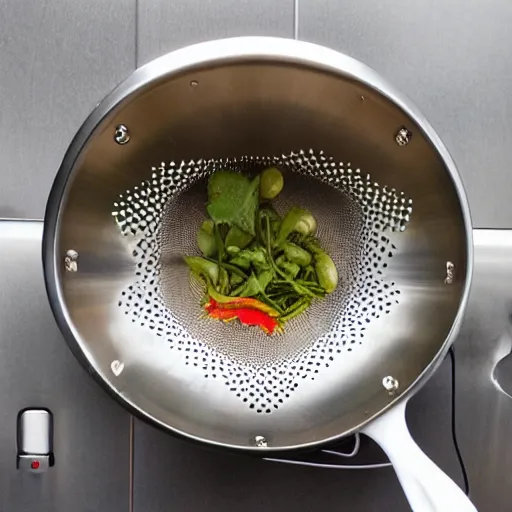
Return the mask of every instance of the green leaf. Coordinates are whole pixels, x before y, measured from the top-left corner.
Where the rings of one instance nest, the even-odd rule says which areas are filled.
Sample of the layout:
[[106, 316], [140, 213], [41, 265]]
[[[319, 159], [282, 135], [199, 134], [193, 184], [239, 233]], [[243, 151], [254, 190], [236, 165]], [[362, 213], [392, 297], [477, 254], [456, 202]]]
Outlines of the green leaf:
[[235, 286], [240, 284], [244, 282], [244, 279], [240, 276], [234, 273], [233, 273], [230, 278], [230, 282], [231, 286]]
[[272, 280], [274, 276], [274, 273], [270, 270], [264, 270], [257, 276], [261, 291], [264, 292]]
[[270, 270], [266, 270], [257, 275], [252, 274], [246, 282], [244, 287], [238, 291], [237, 295], [241, 297], [254, 297], [262, 293], [264, 293], [266, 288], [272, 279], [273, 278], [273, 274]]
[[229, 230], [226, 236], [225, 243], [225, 247], [236, 247], [242, 249], [246, 247], [253, 240], [253, 236], [246, 232], [241, 230], [238, 226], [232, 226]]
[[238, 173], [231, 171], [218, 171], [210, 177], [208, 184], [208, 196], [209, 202], [207, 206], [208, 213], [214, 222], [218, 224], [226, 223], [230, 226], [236, 226], [250, 235], [255, 235], [255, 217], [258, 206], [259, 176], [251, 181], [246, 177]]
[[211, 220], [207, 220], [202, 223], [200, 230], [199, 229], [197, 236], [197, 244], [200, 250], [205, 257], [210, 257], [214, 256], [217, 252], [217, 245], [215, 237], [213, 233], [213, 223]]
[[246, 282], [244, 287], [241, 289], [237, 295], [241, 297], [253, 297], [257, 295], [261, 292], [261, 287], [259, 282], [256, 276], [253, 273]]
[[265, 252], [263, 248], [257, 248], [253, 249], [246, 249], [242, 250], [233, 257], [230, 261], [230, 263], [244, 269], [248, 269], [252, 265], [257, 271], [265, 270], [269, 268], [269, 264], [266, 257]]

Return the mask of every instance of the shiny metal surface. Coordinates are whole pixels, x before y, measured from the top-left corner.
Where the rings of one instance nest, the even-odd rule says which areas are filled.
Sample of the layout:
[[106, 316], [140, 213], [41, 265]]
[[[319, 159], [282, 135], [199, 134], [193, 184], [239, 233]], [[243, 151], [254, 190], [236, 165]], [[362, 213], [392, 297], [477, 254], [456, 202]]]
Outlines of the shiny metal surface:
[[138, 0], [137, 66], [140, 66], [166, 53], [187, 45], [217, 38], [241, 36], [260, 36], [293, 37], [293, 0], [224, 0], [208, 1], [174, 0], [170, 2], [163, 0]]
[[[0, 287], [0, 338], [2, 353], [1, 389], [10, 391], [2, 394], [0, 432], [0, 471], [0, 505], [2, 509], [17, 512], [34, 509], [67, 512], [71, 509], [86, 512], [128, 511], [128, 483], [121, 485], [130, 451], [125, 448], [127, 416], [95, 386], [71, 357], [52, 319], [43, 289], [39, 253], [42, 223], [15, 222], [10, 230], [1, 229], [0, 268], [2, 283]], [[380, 512], [383, 502], [396, 512], [405, 512], [409, 510], [392, 470], [356, 471], [334, 471], [280, 466], [202, 449], [180, 441], [136, 420], [134, 435], [134, 512], [159, 512], [173, 503], [174, 510], [233, 511], [243, 509], [250, 512], [264, 509], [270, 512], [292, 509], [302, 512], [347, 507], [354, 512]], [[512, 278], [512, 231], [475, 231], [475, 266], [472, 290], [461, 332], [455, 343], [457, 358], [457, 431], [470, 479], [472, 497], [480, 512], [507, 512], [510, 507], [509, 486], [512, 482], [509, 470], [512, 454], [508, 448], [512, 418], [512, 400], [496, 389], [491, 379], [494, 366], [510, 352], [509, 317], [512, 294], [509, 284]], [[411, 401], [408, 408], [408, 423], [414, 437], [430, 457], [461, 486], [461, 480], [450, 434], [450, 364], [446, 359], [436, 373]], [[26, 405], [43, 404], [57, 409], [57, 465], [39, 478], [38, 486], [15, 468], [14, 420], [18, 411]], [[364, 445], [360, 463], [383, 461], [371, 446]], [[26, 318], [26, 309], [33, 313]]]
[[[299, 512], [342, 510], [353, 512], [380, 512], [384, 509], [396, 512], [411, 512], [392, 469], [366, 470], [339, 470], [317, 469], [273, 463], [203, 449], [180, 441], [140, 421], [135, 421], [134, 461], [134, 512], [160, 512], [171, 503], [176, 511], [200, 510], [206, 512], [222, 510], [229, 512], [243, 510], [249, 512], [293, 510]], [[450, 361], [446, 359], [430, 380], [411, 400], [408, 406], [408, 422], [414, 437], [439, 466], [461, 486], [462, 480], [450, 433]], [[363, 437], [360, 453], [354, 460], [342, 459], [341, 463], [367, 464], [385, 462], [385, 457], [376, 445]], [[305, 459], [318, 460], [318, 456], [304, 454]], [[496, 507], [495, 511], [504, 512], [508, 509]], [[349, 451], [352, 446], [349, 441], [348, 449], [344, 444], [344, 451]]]
[[[341, 50], [370, 64], [415, 100], [453, 153], [470, 197], [474, 224], [479, 227], [512, 227], [510, 151], [512, 133], [509, 127], [511, 101], [508, 90], [512, 72], [509, 62], [511, 7], [509, 0], [427, 2], [376, 2], [295, 0], [300, 6], [300, 36]], [[44, 204], [58, 165], [74, 131], [91, 108], [117, 82], [132, 71], [135, 58], [135, 2], [81, 2], [0, 0], [0, 89], [5, 100], [0, 117], [0, 215], [42, 217]], [[4, 239], [0, 240], [1, 266], [11, 275], [0, 288], [2, 315], [0, 333], [12, 335], [9, 360], [16, 364], [1, 371], [16, 406], [37, 401], [24, 400], [31, 387], [61, 403], [66, 416], [82, 415], [82, 421], [59, 420], [59, 429], [81, 440], [79, 456], [86, 473], [78, 470], [69, 448], [61, 479], [54, 478], [39, 489], [17, 480], [12, 466], [15, 405], [0, 421], [0, 508], [16, 512], [31, 510], [106, 512], [128, 509], [119, 486], [108, 478], [119, 478], [108, 456], [114, 440], [106, 423], [98, 429], [87, 411], [100, 407], [106, 419], [117, 409], [96, 390], [70, 356], [50, 315], [40, 280], [39, 248], [33, 257], [22, 258], [22, 264], [6, 264]], [[393, 472], [337, 472], [284, 468], [269, 469], [268, 465], [203, 450], [179, 441], [140, 422], [135, 423], [135, 512], [158, 512], [172, 508], [178, 511], [273, 511], [350, 510], [354, 512], [378, 512], [384, 504], [396, 512], [409, 511]], [[480, 511], [510, 512], [510, 462], [509, 443], [512, 413], [509, 399], [487, 382], [492, 368], [509, 350], [507, 323], [512, 255], [502, 239], [511, 240], [509, 232], [498, 232], [477, 244], [474, 287], [461, 335], [457, 341], [458, 375], [468, 386], [458, 388], [460, 434], [464, 456], [469, 457], [472, 494]], [[274, 24], [280, 36], [293, 26], [290, 15], [274, 21], [274, 3], [255, 10], [262, 2], [174, 2], [139, 0], [140, 63], [194, 41], [227, 35], [259, 33]], [[459, 475], [449, 435], [449, 367], [445, 362], [409, 405], [409, 423], [416, 439], [429, 455], [455, 480]], [[50, 345], [50, 372], [45, 371], [47, 359], [32, 361], [33, 345]], [[12, 304], [13, 300], [32, 312], [29, 318]], [[66, 448], [67, 434], [58, 440]], [[53, 500], [57, 492], [70, 495]], [[24, 374], [19, 371], [18, 361], [23, 362]], [[28, 386], [25, 373], [35, 382]], [[54, 382], [64, 371], [66, 379]], [[9, 492], [11, 482], [20, 484]]]
[[18, 455], [17, 466], [18, 470], [24, 472], [28, 472], [36, 474], [45, 473], [49, 470], [51, 466], [50, 459], [50, 455]]
[[130, 136], [128, 128], [124, 125], [121, 124], [116, 127], [114, 134], [114, 139], [118, 144], [123, 145], [128, 143], [130, 139]]
[[[110, 400], [83, 370], [68, 349], [53, 319], [44, 288], [41, 263], [41, 247], [42, 223], [26, 221], [0, 221], [0, 483], [0, 510], [14, 512], [33, 510], [48, 512], [128, 512], [130, 489], [130, 418], [126, 412]], [[37, 475], [17, 469], [16, 423], [19, 411], [28, 407], [46, 407], [52, 411], [54, 427], [53, 446], [55, 465], [42, 474]]]
[[100, 99], [135, 68], [136, 0], [93, 0], [85, 2], [70, 2], [66, 0], [0, 0], [0, 95], [2, 102], [0, 117], [0, 164], [1, 168], [0, 217], [21, 218], [42, 218], [47, 197], [66, 148], [84, 118]]
[[27, 409], [20, 413], [18, 420], [18, 451], [22, 453], [40, 455], [48, 455], [51, 451], [51, 440], [53, 436], [52, 428], [52, 419], [51, 414], [48, 410], [40, 409]]
[[475, 269], [471, 295], [463, 327], [458, 340], [458, 413], [460, 418], [458, 432], [472, 487], [472, 499], [480, 511], [507, 512], [510, 508], [511, 499], [509, 490], [512, 484], [512, 475], [509, 469], [512, 464], [512, 453], [509, 440], [512, 427], [512, 399], [498, 388], [500, 383], [506, 388], [508, 379], [495, 374], [495, 367], [508, 356], [512, 348], [511, 320], [512, 304], [512, 230], [477, 230], [474, 237], [475, 249]]
[[471, 0], [464, 2], [457, 0], [434, 1], [426, 0], [405, 1], [355, 0], [299, 0], [299, 38], [325, 45], [346, 53], [368, 64], [393, 82], [418, 104], [448, 147], [458, 166], [466, 188], [472, 212], [474, 226], [480, 228], [512, 228], [512, 204], [509, 199], [509, 192], [512, 188], [512, 174], [510, 170], [510, 150], [512, 138], [509, 122], [512, 112], [512, 100], [508, 92], [512, 77], [509, 49], [512, 44], [512, 3], [508, 0]]
[[[74, 351], [113, 394], [140, 415], [186, 437], [251, 450], [255, 434], [267, 437], [270, 450], [312, 445], [354, 431], [392, 403], [382, 386], [382, 377], [389, 374], [398, 379], [404, 394], [419, 377], [427, 378], [446, 352], [450, 333], [456, 332], [467, 296], [472, 264], [471, 233], [467, 206], [453, 162], [426, 120], [395, 89], [362, 64], [324, 48], [288, 40], [250, 38], [222, 41], [190, 47], [160, 59], [137, 71], [92, 113], [70, 147], [49, 200], [44, 239], [47, 284], [56, 316]], [[140, 182], [156, 162], [168, 159], [225, 157], [242, 153], [273, 155], [296, 147], [320, 147], [335, 158], [352, 161], [378, 181], [405, 191], [412, 198], [415, 209], [409, 229], [392, 240], [400, 247], [386, 274], [402, 291], [400, 306], [368, 327], [366, 343], [338, 362], [313, 384], [305, 383], [285, 408], [269, 416], [258, 416], [241, 405], [221, 382], [204, 380], [170, 352], [157, 337], [133, 323], [116, 308], [120, 292], [134, 274], [129, 239], [120, 236], [110, 214], [118, 193]], [[112, 133], [121, 121], [131, 126], [132, 140], [122, 148], [113, 142]], [[74, 274], [63, 272], [63, 259], [70, 248], [80, 253], [80, 271]], [[407, 125], [415, 135], [406, 149], [393, 143], [396, 126]], [[446, 262], [449, 258], [458, 270], [453, 285], [445, 286]], [[124, 363], [124, 370], [117, 377], [112, 372], [112, 361]], [[191, 97], [190, 81], [199, 83]], [[340, 148], [339, 139], [348, 143]]]
[[[228, 510], [267, 511], [296, 510], [300, 512], [349, 508], [353, 512], [379, 512], [383, 505], [396, 512], [410, 511], [391, 471], [382, 470], [346, 472], [275, 466], [198, 449], [176, 440], [137, 420], [135, 428], [135, 452], [134, 496], [135, 512], [161, 510], [171, 499], [178, 510]], [[475, 260], [472, 287], [466, 313], [459, 336], [455, 342], [457, 378], [457, 434], [469, 477], [472, 499], [480, 512], [509, 512], [510, 496], [512, 454], [509, 441], [512, 424], [512, 399], [497, 389], [492, 377], [497, 364], [509, 356], [512, 346], [510, 319], [512, 300], [512, 231], [474, 230]], [[430, 380], [409, 403], [407, 419], [414, 438], [430, 457], [462, 487], [462, 481], [450, 434], [450, 363], [447, 358]], [[379, 460], [371, 451], [370, 460]], [[162, 465], [161, 460], [175, 462]], [[241, 490], [233, 495], [233, 489]]]

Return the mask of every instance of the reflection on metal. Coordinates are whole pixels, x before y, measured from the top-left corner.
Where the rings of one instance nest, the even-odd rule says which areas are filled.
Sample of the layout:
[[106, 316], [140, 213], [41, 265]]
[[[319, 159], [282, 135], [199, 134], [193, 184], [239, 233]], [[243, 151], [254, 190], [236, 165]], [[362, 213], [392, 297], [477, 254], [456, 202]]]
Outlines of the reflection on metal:
[[[91, 510], [98, 512], [125, 512], [129, 510], [129, 416], [92, 382], [87, 372], [82, 371], [76, 360], [66, 347], [51, 314], [43, 284], [40, 251], [43, 225], [38, 221], [0, 221], [0, 390], [0, 410], [3, 414], [0, 429], [0, 510], [14, 512], [29, 510], [60, 512]], [[49, 419], [45, 410], [32, 407], [47, 407], [54, 419], [55, 432], [50, 440], [32, 429], [34, 416], [43, 427]], [[48, 450], [55, 453], [55, 465], [43, 473], [52, 462]], [[20, 438], [16, 438], [16, 414], [21, 411], [17, 425]], [[65, 249], [60, 262], [63, 273]], [[18, 454], [18, 470], [14, 457]]]
[[[91, 386], [87, 374], [76, 371], [76, 364], [69, 352], [62, 349], [62, 342], [47, 308], [45, 295], [40, 282], [39, 248], [42, 222], [0, 222], [0, 253], [5, 256], [0, 270], [4, 286], [12, 291], [2, 309], [5, 313], [1, 320], [5, 351], [2, 387], [13, 391], [4, 395], [3, 407], [12, 408], [39, 389], [48, 397], [47, 405], [56, 413], [65, 410], [68, 423], [62, 436], [56, 438], [56, 453], [63, 453], [52, 470], [67, 487], [68, 493], [47, 493], [46, 510], [68, 511], [75, 496], [86, 489], [105, 504], [105, 510], [127, 510], [127, 502], [118, 496], [128, 496], [128, 480], [120, 469], [128, 465], [128, 436], [123, 430], [123, 412], [95, 386]], [[511, 483], [512, 450], [508, 442], [512, 425], [512, 401], [509, 397], [511, 390], [506, 381], [512, 343], [510, 312], [512, 308], [512, 231], [475, 230], [474, 234], [475, 246], [475, 265], [473, 285], [463, 326], [455, 345], [457, 356], [457, 433], [471, 485], [472, 498], [479, 509], [508, 510], [510, 499], [508, 488]], [[310, 491], [311, 471], [304, 470], [282, 471], [271, 464], [262, 475], [259, 462], [212, 453], [178, 441], [137, 421], [135, 440], [135, 478], [134, 485], [136, 510], [150, 510], [171, 499], [177, 486], [183, 489], [178, 498], [199, 507], [208, 498], [218, 508], [230, 509], [229, 493], [219, 494], [219, 483], [206, 477], [222, 463], [248, 485], [255, 482], [266, 488], [271, 497], [279, 495], [288, 509], [296, 504], [293, 497], [300, 496], [299, 512], [309, 510], [313, 505]], [[442, 376], [444, 365], [422, 391], [410, 401], [408, 419], [413, 433], [443, 469], [448, 470], [453, 459], [450, 476], [460, 478], [451, 443], [446, 414], [431, 414], [449, 394], [449, 375]], [[359, 472], [336, 474], [322, 471], [314, 474], [319, 486], [336, 491], [338, 504], [350, 503], [351, 511], [368, 510], [370, 495], [394, 505], [396, 512], [409, 510], [391, 474]], [[0, 465], [4, 477], [0, 502], [6, 510], [15, 510], [21, 496], [6, 491], [15, 484], [18, 472], [10, 460]], [[27, 489], [23, 498], [27, 511], [37, 504], [38, 495]], [[11, 307], [26, 300], [26, 307], [34, 312], [34, 321], [27, 321], [24, 311]], [[182, 465], [177, 473], [173, 465], [162, 464], [162, 454]], [[102, 435], [92, 435], [94, 423], [100, 421]], [[7, 420], [3, 437], [11, 442], [10, 424]], [[84, 480], [77, 477], [87, 468], [96, 467]], [[108, 488], [101, 484], [108, 475], [116, 480]], [[67, 450], [70, 441], [81, 449], [76, 454]], [[103, 420], [107, 411], [113, 425], [107, 429]], [[252, 502], [253, 495], [248, 493], [243, 502], [248, 508]], [[340, 478], [353, 484], [339, 488]], [[107, 463], [101, 467], [96, 464], [100, 455]], [[49, 366], [56, 369], [55, 376], [45, 371]], [[16, 369], [15, 375], [9, 372], [6, 365]], [[281, 497], [283, 486], [287, 489], [286, 498]], [[75, 455], [79, 456], [80, 464], [76, 465]], [[197, 464], [189, 464], [192, 456]], [[365, 458], [354, 461], [364, 464]], [[372, 455], [368, 460], [378, 462]]]
[[504, 351], [508, 350], [509, 352], [501, 358], [498, 361], [494, 367], [491, 376], [491, 380], [498, 390], [506, 395], [510, 398], [512, 398], [512, 310], [508, 317], [508, 325], [499, 339], [499, 344]]
[[[511, 352], [512, 340], [509, 315], [512, 310], [512, 231], [489, 231], [475, 230], [474, 234], [475, 244], [475, 264], [472, 290], [461, 332], [455, 343], [457, 375], [456, 430], [465, 465], [469, 475], [472, 499], [479, 510], [507, 511], [510, 507], [509, 487], [512, 483], [512, 452], [509, 441], [512, 424], [512, 399], [497, 390], [491, 379], [496, 364]], [[389, 504], [394, 512], [411, 511], [401, 496], [391, 471], [312, 472], [310, 468], [283, 468], [280, 464], [267, 465], [262, 472], [261, 463], [201, 450], [175, 440], [137, 420], [135, 454], [137, 468], [134, 486], [137, 510], [158, 510], [160, 505], [176, 498], [175, 488], [183, 489], [177, 496], [191, 509], [200, 509], [205, 502], [214, 504], [206, 510], [234, 510], [230, 495], [208, 476], [221, 465], [237, 477], [237, 482], [254, 490], [237, 499], [237, 509], [254, 509], [256, 489], [265, 489], [267, 510], [293, 509], [299, 512], [331, 509], [334, 503], [353, 512], [368, 511], [376, 501]], [[431, 380], [408, 404], [408, 424], [416, 440], [452, 478], [463, 484], [450, 433], [450, 403], [451, 381], [449, 360], [445, 361]], [[361, 454], [352, 461], [356, 464], [385, 462], [381, 453], [367, 454], [370, 447], [367, 438], [362, 438]], [[172, 465], [161, 465], [161, 459], [176, 460], [181, 469], [177, 473]], [[311, 486], [324, 489], [325, 493], [311, 493]], [[350, 451], [353, 445], [343, 445], [340, 451]], [[379, 382], [381, 393], [385, 394], [380, 377]]]
[[383, 386], [390, 396], [394, 396], [397, 392], [399, 388], [399, 384], [398, 380], [391, 376], [388, 376], [384, 378], [382, 382]]
[[444, 281], [445, 284], [449, 284], [450, 286], [453, 282], [454, 278], [455, 267], [453, 263], [449, 261], [446, 264], [446, 277]]
[[512, 407], [510, 379], [506, 369], [511, 370], [509, 355], [511, 351], [512, 341], [510, 316], [512, 300], [512, 230], [474, 230], [475, 255], [474, 276], [468, 308], [460, 336], [456, 343], [457, 363], [457, 434], [468, 472], [473, 500], [479, 510], [509, 510], [510, 502], [509, 490], [512, 480], [509, 469], [512, 465], [512, 452], [509, 441], [512, 424]]
[[124, 363], [121, 362], [117, 360], [114, 360], [111, 364], [111, 369], [115, 376], [119, 376], [122, 372], [124, 369]]
[[412, 137], [412, 132], [407, 129], [407, 128], [403, 126], [398, 131], [395, 137], [395, 139], [396, 143], [400, 146], [406, 146], [410, 141]]
[[77, 272], [78, 268], [78, 253], [74, 250], [68, 250], [64, 259], [64, 263], [66, 271], [71, 272]]
[[131, 137], [129, 133], [128, 128], [124, 125], [118, 125], [115, 130], [114, 136], [114, 140], [120, 145], [123, 145], [129, 142]]
[[263, 436], [256, 436], [255, 439], [255, 443], [257, 447], [264, 448], [268, 447], [268, 443], [266, 438]]

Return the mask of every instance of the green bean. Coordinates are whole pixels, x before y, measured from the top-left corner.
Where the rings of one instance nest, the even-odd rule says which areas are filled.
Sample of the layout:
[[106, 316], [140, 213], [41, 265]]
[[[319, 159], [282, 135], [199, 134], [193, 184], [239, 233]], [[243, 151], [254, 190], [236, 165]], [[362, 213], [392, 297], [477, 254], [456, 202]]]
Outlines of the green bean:
[[226, 262], [221, 262], [221, 267], [226, 269], [227, 270], [232, 272], [242, 278], [247, 279], [248, 277], [246, 273], [245, 273], [240, 269], [236, 266]]
[[267, 232], [267, 249], [269, 256], [271, 265], [278, 274], [287, 282], [293, 287], [295, 291], [301, 295], [308, 295], [312, 297], [316, 296], [307, 289], [297, 284], [286, 275], [275, 263], [272, 257], [269, 224], [269, 220], [266, 216]]
[[249, 276], [242, 270], [237, 266], [227, 262], [221, 262], [220, 265], [219, 265], [218, 261], [213, 259], [214, 258], [206, 258], [207, 260], [217, 264], [221, 267], [231, 272], [236, 274], [242, 278], [247, 280]]
[[279, 314], [283, 314], [283, 308], [280, 306], [281, 305], [269, 297], [263, 292], [261, 292], [260, 297], [261, 295], [262, 302], [266, 303], [275, 309]]
[[221, 267], [219, 270], [219, 292], [224, 295], [227, 295], [229, 291], [229, 276], [226, 270], [225, 269]]
[[310, 306], [310, 301], [305, 298], [298, 301], [287, 310], [280, 318], [281, 322], [286, 322], [299, 315], [303, 312]]

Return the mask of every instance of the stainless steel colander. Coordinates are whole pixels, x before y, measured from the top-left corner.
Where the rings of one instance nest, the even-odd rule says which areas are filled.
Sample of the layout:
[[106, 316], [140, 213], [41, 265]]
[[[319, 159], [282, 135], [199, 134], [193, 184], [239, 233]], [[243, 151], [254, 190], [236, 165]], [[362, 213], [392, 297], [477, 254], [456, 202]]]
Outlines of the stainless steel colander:
[[[409, 102], [369, 68], [339, 53], [311, 44], [268, 38], [239, 38], [196, 45], [165, 56], [136, 71], [95, 109], [71, 143], [50, 195], [45, 221], [44, 262], [47, 287], [54, 314], [73, 351], [105, 388], [133, 413], [174, 433], [219, 446], [258, 452], [262, 455], [323, 444], [361, 429], [379, 441], [391, 458], [415, 510], [474, 510], [461, 492], [410, 443], [403, 416], [406, 399], [437, 369], [458, 328], [468, 295], [472, 264], [471, 227], [466, 199], [455, 166], [435, 132]], [[309, 208], [318, 220], [318, 236], [337, 264], [341, 283], [335, 293], [289, 324], [284, 335], [268, 337], [256, 329], [202, 319], [198, 285], [190, 279], [181, 257], [196, 253], [195, 235], [204, 215], [206, 180], [213, 171], [224, 168], [250, 172], [275, 164], [285, 172], [285, 189], [275, 206], [283, 212], [294, 203]], [[427, 476], [441, 493], [426, 499]], [[402, 446], [390, 441], [393, 431], [400, 432]]]

